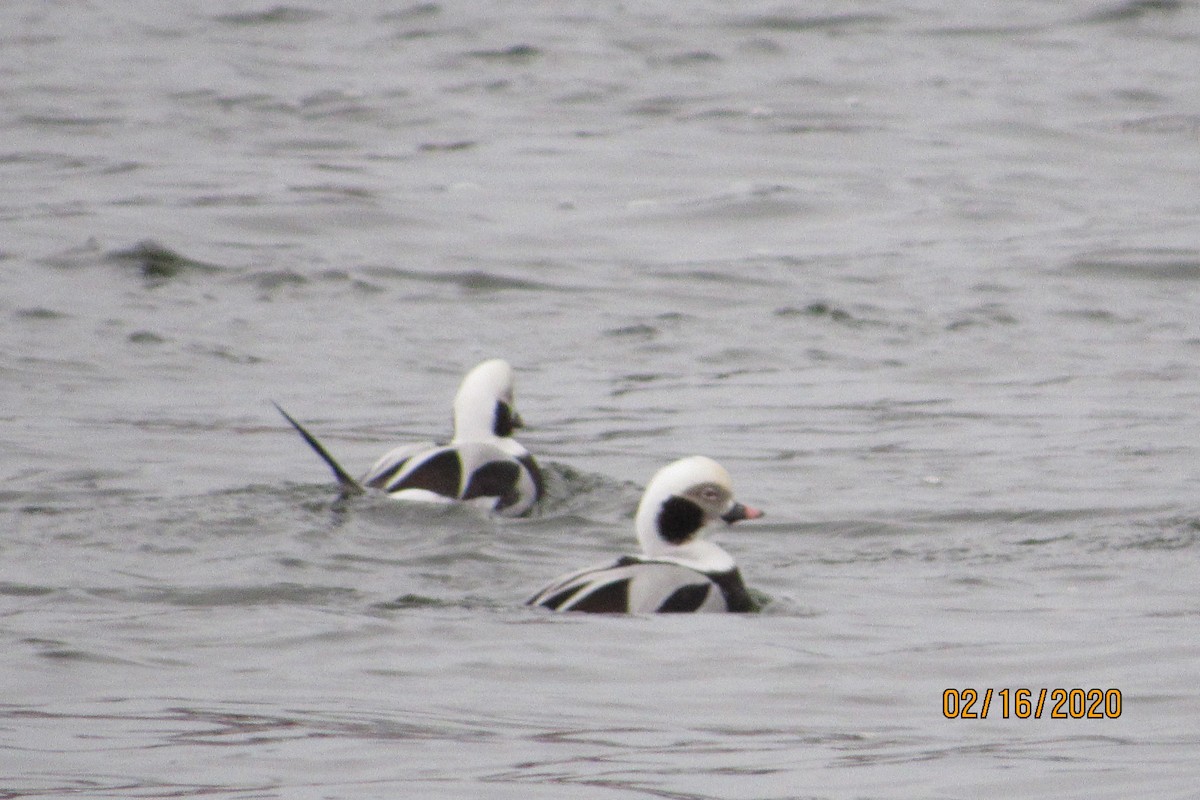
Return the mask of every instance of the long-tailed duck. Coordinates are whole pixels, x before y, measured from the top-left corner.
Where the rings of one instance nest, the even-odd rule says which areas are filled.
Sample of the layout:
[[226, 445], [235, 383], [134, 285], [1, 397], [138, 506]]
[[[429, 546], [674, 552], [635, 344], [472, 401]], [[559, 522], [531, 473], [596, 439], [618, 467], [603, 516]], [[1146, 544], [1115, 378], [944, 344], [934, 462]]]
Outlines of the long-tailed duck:
[[543, 493], [543, 479], [539, 468], [531, 453], [511, 436], [523, 423], [514, 406], [514, 380], [512, 367], [503, 359], [492, 359], [479, 364], [466, 374], [456, 395], [453, 408], [454, 435], [449, 443], [426, 442], [397, 447], [383, 456], [361, 479], [352, 478], [313, 435], [275, 403], [277, 409], [331, 469], [344, 493], [361, 493], [369, 489], [379, 490], [396, 499], [432, 502], [465, 502], [505, 516], [518, 516], [528, 513]]
[[563, 575], [527, 601], [527, 605], [542, 606], [559, 611], [627, 613], [682, 612], [745, 612], [758, 610], [732, 557], [719, 546], [701, 537], [706, 524], [719, 519], [727, 523], [762, 517], [762, 512], [734, 500], [730, 476], [717, 462], [707, 457], [695, 456], [678, 460], [660, 469], [645, 490], [634, 521], [642, 555], [623, 557], [614, 562]]

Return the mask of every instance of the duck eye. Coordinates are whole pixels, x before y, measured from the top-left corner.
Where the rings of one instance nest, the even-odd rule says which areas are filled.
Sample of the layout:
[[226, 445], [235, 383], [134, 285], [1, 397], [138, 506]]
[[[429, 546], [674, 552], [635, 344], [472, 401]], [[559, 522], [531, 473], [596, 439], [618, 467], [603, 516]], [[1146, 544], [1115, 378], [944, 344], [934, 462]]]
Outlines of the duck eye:
[[701, 495], [704, 499], [712, 501], [718, 500], [720, 496], [720, 493], [718, 489], [714, 487], [706, 487], [702, 490]]

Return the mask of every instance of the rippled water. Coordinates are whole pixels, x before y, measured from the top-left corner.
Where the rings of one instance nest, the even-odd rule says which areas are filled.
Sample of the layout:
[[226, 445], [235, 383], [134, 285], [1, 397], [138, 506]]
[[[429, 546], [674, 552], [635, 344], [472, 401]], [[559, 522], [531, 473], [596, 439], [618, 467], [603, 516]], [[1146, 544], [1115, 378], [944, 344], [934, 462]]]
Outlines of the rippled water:
[[[7, 3], [0, 11], [0, 468], [0, 797], [446, 798], [1189, 797], [1196, 791], [1200, 438], [1200, 85], [1195, 81], [1200, 12], [1192, 2], [1118, 3], [574, 4]], [[665, 461], [699, 451], [729, 467], [741, 498], [769, 516], [717, 534], [769, 605], [762, 615], [709, 618], [552, 617], [520, 604], [550, 577], [633, 548], [631, 517], [643, 483]], [[506, 521], [367, 498], [338, 503], [328, 473], [269, 407], [273, 398], [311, 426], [354, 472], [395, 443], [447, 433], [450, 399], [464, 369], [491, 355], [516, 364], [525, 443], [549, 466], [550, 498], [534, 519]], [[1124, 702], [1118, 719], [1001, 719], [946, 719], [944, 689], [1119, 688]]]

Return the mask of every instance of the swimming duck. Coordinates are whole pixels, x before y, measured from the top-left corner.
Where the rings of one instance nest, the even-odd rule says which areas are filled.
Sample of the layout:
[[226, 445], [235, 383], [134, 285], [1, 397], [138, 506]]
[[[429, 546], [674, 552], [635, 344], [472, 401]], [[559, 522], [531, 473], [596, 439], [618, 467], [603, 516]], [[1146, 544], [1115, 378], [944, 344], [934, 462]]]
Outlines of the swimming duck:
[[625, 613], [689, 612], [745, 612], [758, 610], [732, 557], [718, 545], [703, 538], [704, 528], [718, 519], [728, 524], [761, 517], [763, 512], [735, 501], [730, 476], [715, 460], [702, 456], [693, 456], [674, 461], [657, 472], [647, 486], [636, 513], [635, 528], [642, 551], [640, 555], [626, 555], [612, 562], [562, 575], [525, 603], [561, 611]]
[[461, 383], [453, 403], [453, 438], [447, 443], [425, 442], [400, 446], [383, 455], [360, 480], [349, 475], [317, 439], [277, 404], [274, 406], [330, 467], [344, 493], [361, 493], [369, 489], [378, 490], [397, 500], [471, 504], [504, 516], [520, 516], [529, 512], [542, 495], [543, 481], [540, 468], [528, 450], [513, 438], [513, 433], [524, 424], [514, 405], [514, 377], [512, 368], [504, 359], [492, 359], [482, 362], [468, 372]]

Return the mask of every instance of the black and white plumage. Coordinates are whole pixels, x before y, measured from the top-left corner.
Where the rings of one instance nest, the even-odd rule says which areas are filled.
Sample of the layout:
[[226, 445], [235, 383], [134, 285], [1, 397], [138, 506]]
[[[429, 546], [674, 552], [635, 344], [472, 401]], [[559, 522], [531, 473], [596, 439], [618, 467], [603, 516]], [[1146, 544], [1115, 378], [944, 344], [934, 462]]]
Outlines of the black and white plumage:
[[719, 519], [727, 523], [762, 517], [762, 512], [735, 501], [729, 475], [716, 461], [700, 455], [677, 460], [658, 471], [646, 488], [636, 513], [635, 526], [642, 553], [561, 576], [527, 601], [527, 605], [542, 606], [559, 611], [626, 613], [686, 612], [744, 612], [758, 610], [732, 557], [718, 545], [701, 537], [705, 526]]
[[453, 408], [454, 435], [449, 443], [424, 442], [397, 447], [381, 457], [360, 481], [351, 477], [313, 436], [277, 405], [277, 409], [331, 468], [344, 491], [359, 493], [374, 488], [397, 500], [469, 504], [506, 516], [519, 516], [529, 512], [542, 495], [543, 483], [541, 472], [531, 453], [511, 436], [524, 424], [514, 405], [514, 379], [512, 367], [503, 359], [491, 359], [476, 366], [465, 376], [456, 395]]

